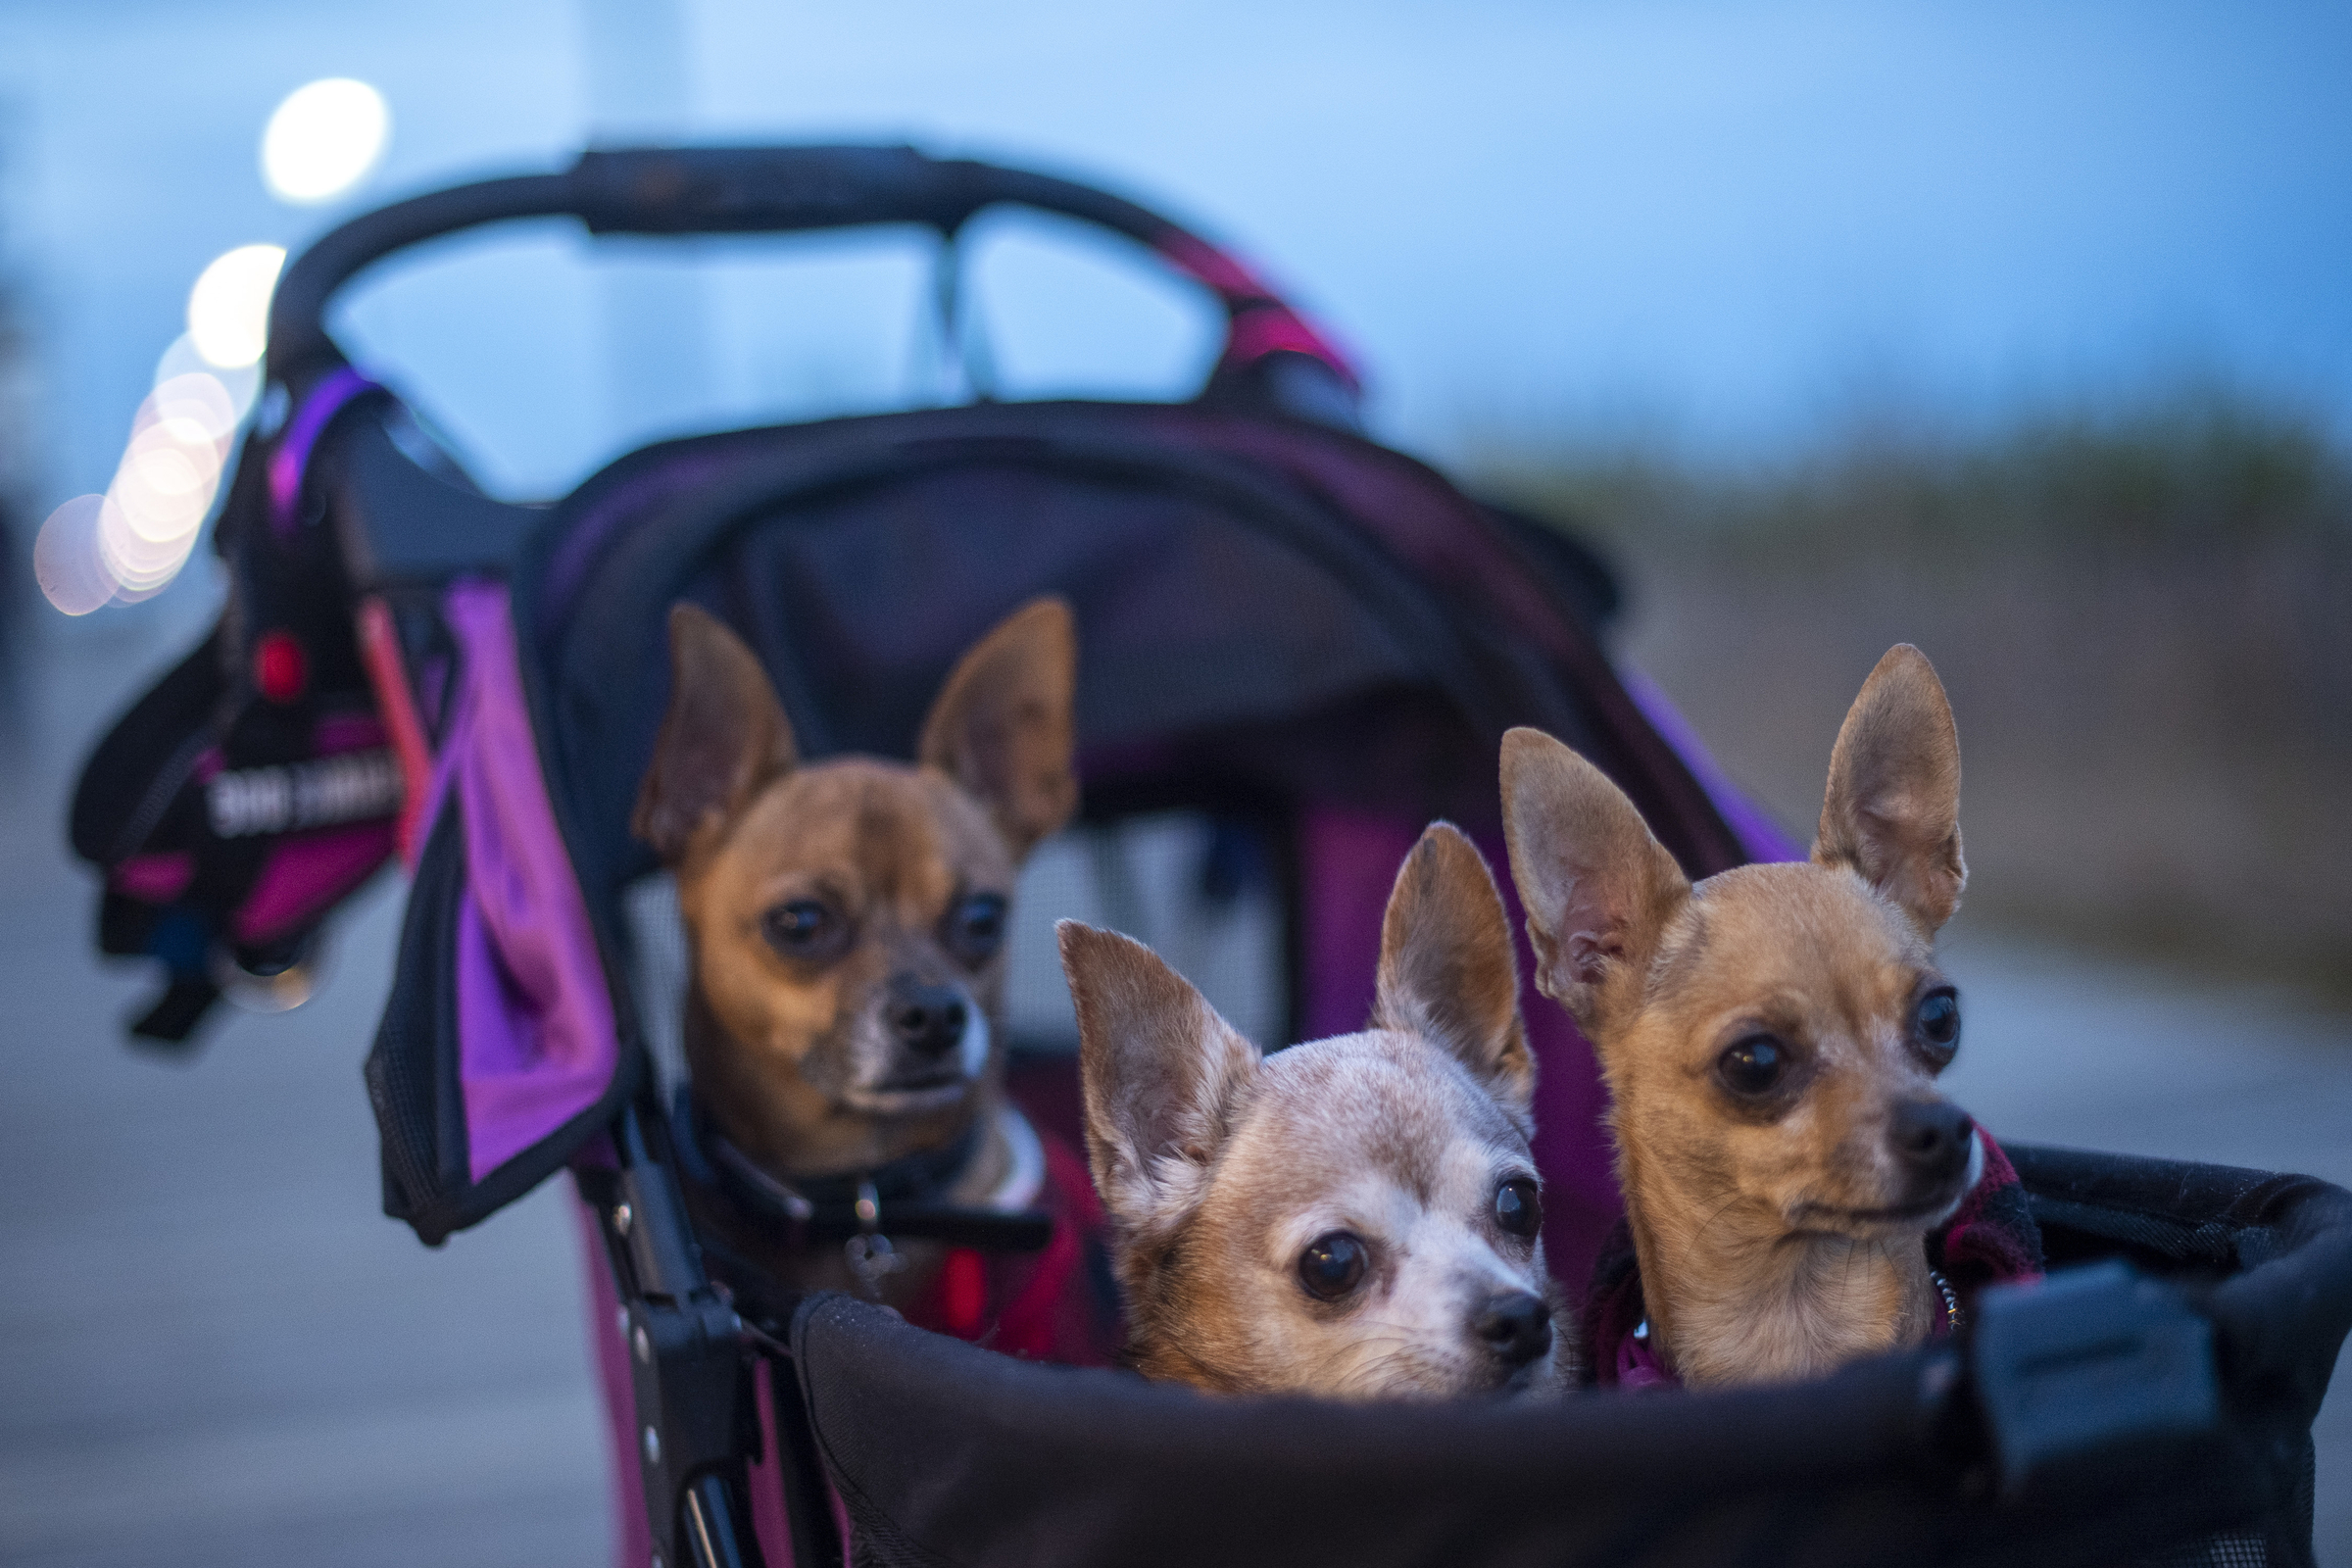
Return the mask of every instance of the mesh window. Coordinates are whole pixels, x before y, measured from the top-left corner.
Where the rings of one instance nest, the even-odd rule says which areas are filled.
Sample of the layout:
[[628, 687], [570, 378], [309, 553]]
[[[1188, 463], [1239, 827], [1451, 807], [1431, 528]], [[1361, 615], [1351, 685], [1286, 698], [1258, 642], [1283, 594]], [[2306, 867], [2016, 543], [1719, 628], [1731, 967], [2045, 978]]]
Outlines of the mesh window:
[[672, 876], [664, 870], [633, 882], [624, 895], [623, 911], [630, 951], [630, 979], [643, 1036], [653, 1059], [664, 1105], [675, 1088], [688, 1080], [682, 1042], [682, 1022], [688, 963], [687, 946]]
[[1268, 831], [1248, 820], [1175, 810], [1073, 828], [1040, 847], [1025, 869], [1014, 912], [1005, 996], [1005, 1024], [1016, 1048], [1074, 1053], [1077, 1024], [1053, 935], [1054, 921], [1067, 917], [1121, 932], [1146, 944], [1200, 990], [1230, 1024], [1263, 1049], [1287, 1044], [1290, 1003], [1284, 900]]
[[2269, 1558], [2265, 1537], [2249, 1532], [2226, 1532], [2188, 1543], [2143, 1562], [2138, 1568], [2268, 1568]]

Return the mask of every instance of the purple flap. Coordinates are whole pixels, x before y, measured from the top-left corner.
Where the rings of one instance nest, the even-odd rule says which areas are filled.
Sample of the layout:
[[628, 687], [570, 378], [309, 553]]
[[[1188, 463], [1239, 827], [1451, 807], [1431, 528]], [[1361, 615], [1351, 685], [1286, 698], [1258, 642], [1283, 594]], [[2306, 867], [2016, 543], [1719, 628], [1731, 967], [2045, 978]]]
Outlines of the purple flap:
[[444, 606], [447, 624], [461, 650], [460, 676], [424, 820], [429, 824], [453, 793], [463, 812], [467, 872], [457, 923], [457, 1004], [470, 1179], [475, 1181], [596, 1103], [612, 1079], [618, 1057], [612, 1004], [579, 886], [553, 817], [520, 683], [508, 594], [503, 585], [467, 580], [449, 589]]
[[[1479, 837], [1478, 848], [1495, 874], [1517, 948], [1522, 1012], [1538, 1067], [1534, 1154], [1545, 1181], [1544, 1245], [1553, 1276], [1578, 1289], [1623, 1210], [1601, 1117], [1608, 1102], [1592, 1050], [1561, 1007], [1535, 990], [1533, 959], [1502, 842]], [[1425, 824], [1366, 813], [1317, 808], [1306, 812], [1300, 828], [1304, 987], [1301, 1020], [1305, 1038], [1321, 1038], [1363, 1029], [1372, 1007], [1383, 916], [1396, 874]]]

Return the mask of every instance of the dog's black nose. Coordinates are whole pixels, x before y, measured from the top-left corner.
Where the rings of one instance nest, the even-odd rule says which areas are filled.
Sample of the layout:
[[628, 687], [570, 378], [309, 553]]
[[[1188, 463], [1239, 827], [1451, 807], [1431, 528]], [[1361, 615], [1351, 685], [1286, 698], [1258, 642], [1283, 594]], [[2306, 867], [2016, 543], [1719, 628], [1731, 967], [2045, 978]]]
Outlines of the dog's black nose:
[[941, 1057], [960, 1047], [968, 1021], [967, 1004], [961, 992], [954, 987], [913, 983], [895, 985], [884, 1017], [896, 1041], [911, 1053], [928, 1057]]
[[1473, 1331], [1505, 1365], [1517, 1367], [1537, 1359], [1550, 1348], [1552, 1338], [1549, 1305], [1541, 1298], [1527, 1291], [1495, 1295], [1486, 1302], [1472, 1325]]
[[1969, 1114], [1944, 1100], [1903, 1102], [1895, 1105], [1889, 1120], [1888, 1141], [1896, 1157], [1922, 1179], [1939, 1181], [1959, 1175], [1967, 1166], [1974, 1124]]

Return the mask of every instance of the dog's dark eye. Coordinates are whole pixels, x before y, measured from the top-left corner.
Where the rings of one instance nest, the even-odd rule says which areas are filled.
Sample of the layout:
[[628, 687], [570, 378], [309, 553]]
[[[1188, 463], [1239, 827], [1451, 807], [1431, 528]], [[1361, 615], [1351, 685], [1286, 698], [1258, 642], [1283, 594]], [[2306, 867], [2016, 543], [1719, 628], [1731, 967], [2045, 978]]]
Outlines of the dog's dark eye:
[[965, 896], [951, 908], [946, 920], [945, 938], [947, 946], [966, 964], [977, 965], [993, 957], [1002, 946], [1006, 922], [1006, 900], [1001, 895], [990, 892]]
[[1949, 989], [1939, 989], [1929, 994], [1920, 1001], [1915, 1015], [1915, 1024], [1919, 1037], [1942, 1053], [1947, 1054], [1956, 1048], [1960, 1035], [1961, 1021], [1956, 993]]
[[846, 950], [849, 931], [847, 922], [821, 901], [804, 899], [791, 901], [767, 910], [762, 917], [762, 931], [768, 942], [784, 956], [807, 961], [827, 961]]
[[1788, 1053], [1784, 1045], [1769, 1035], [1758, 1034], [1743, 1038], [1725, 1051], [1718, 1060], [1718, 1071], [1726, 1085], [1736, 1094], [1746, 1097], [1762, 1096], [1772, 1090], [1783, 1078], [1788, 1066]]
[[1362, 1282], [1368, 1263], [1366, 1247], [1357, 1237], [1348, 1232], [1331, 1232], [1310, 1243], [1298, 1258], [1298, 1271], [1301, 1283], [1310, 1295], [1327, 1301], [1339, 1299], [1353, 1291]]
[[1523, 1238], [1536, 1236], [1542, 1225], [1542, 1206], [1539, 1189], [1534, 1181], [1524, 1178], [1515, 1178], [1502, 1183], [1495, 1193], [1494, 1213], [1497, 1226], [1507, 1234]]

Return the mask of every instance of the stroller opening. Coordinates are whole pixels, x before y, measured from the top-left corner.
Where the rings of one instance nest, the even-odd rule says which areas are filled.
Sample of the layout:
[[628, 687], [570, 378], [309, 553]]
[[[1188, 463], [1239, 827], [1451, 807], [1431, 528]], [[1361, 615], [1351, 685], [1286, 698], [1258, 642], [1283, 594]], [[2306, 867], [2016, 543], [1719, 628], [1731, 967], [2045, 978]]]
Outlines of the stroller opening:
[[[2043, 1150], [2011, 1151], [2054, 1262], [2079, 1266], [2036, 1292], [1985, 1298], [1971, 1333], [1798, 1387], [1727, 1396], [1581, 1396], [1551, 1407], [1370, 1409], [1204, 1398], [1109, 1370], [1041, 1365], [925, 1331], [845, 1296], [761, 1297], [695, 1231], [687, 1196], [710, 1163], [679, 1116], [684, 953], [673, 889], [628, 822], [668, 695], [664, 620], [682, 599], [724, 620], [760, 658], [806, 755], [904, 754], [954, 656], [1015, 604], [1055, 592], [1078, 615], [1081, 813], [1023, 878], [1009, 1001], [1013, 1093], [1042, 1130], [1075, 1139], [1074, 1028], [1045, 928], [1070, 914], [1150, 939], [1255, 1039], [1279, 1042], [1355, 1030], [1367, 1014], [1387, 884], [1426, 821], [1448, 816], [1500, 860], [1495, 744], [1516, 723], [1549, 730], [1602, 766], [1692, 877], [1797, 851], [1723, 783], [1670, 710], [1603, 652], [1614, 588], [1588, 551], [1357, 432], [1354, 374], [1311, 325], [1223, 252], [1131, 202], [1041, 175], [883, 147], [592, 152], [567, 172], [465, 185], [365, 216], [324, 237], [288, 270], [273, 306], [268, 374], [287, 413], [250, 437], [218, 532], [235, 589], [222, 628], [100, 748], [76, 803], [75, 845], [107, 869], [106, 944], [164, 960], [173, 981], [145, 1030], [185, 1036], [231, 966], [295, 956], [351, 888], [396, 852], [415, 874], [394, 987], [366, 1073], [382, 1134], [385, 1208], [433, 1244], [568, 1169], [591, 1220], [627, 1562], [858, 1563], [1197, 1561], [2308, 1562], [2312, 1421], [2352, 1310], [2352, 1198], [2311, 1180]], [[343, 283], [403, 247], [505, 219], [571, 215], [597, 233], [781, 232], [912, 221], [953, 240], [974, 215], [1007, 202], [1060, 214], [1132, 238], [1220, 302], [1229, 332], [1208, 382], [1190, 403], [985, 403], [692, 436], [628, 454], [545, 510], [482, 495], [325, 333], [323, 311]], [[1529, 1000], [1548, 1257], [1578, 1287], [1619, 1215], [1592, 1052], [1557, 1008]], [[212, 779], [354, 756], [399, 779], [326, 822], [295, 812], [233, 835], [204, 809]], [[292, 696], [256, 686], [253, 650], [281, 633], [310, 649], [310, 683]]]

